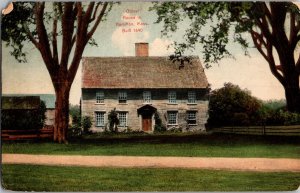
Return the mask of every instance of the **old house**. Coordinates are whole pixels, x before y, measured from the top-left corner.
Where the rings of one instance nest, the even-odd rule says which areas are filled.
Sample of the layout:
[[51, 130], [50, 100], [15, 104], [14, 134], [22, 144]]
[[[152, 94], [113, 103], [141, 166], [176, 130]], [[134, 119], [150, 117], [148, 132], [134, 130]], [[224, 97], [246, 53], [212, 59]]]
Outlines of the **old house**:
[[92, 131], [103, 131], [107, 128], [108, 120], [108, 114], [111, 110], [116, 109], [120, 123], [119, 130], [142, 130], [148, 132], [153, 131], [159, 119], [163, 126], [168, 129], [179, 128], [183, 130], [205, 130], [204, 125], [207, 119], [208, 99], [207, 97], [209, 85], [203, 68], [198, 57], [192, 57], [190, 64], [186, 64], [183, 68], [179, 68], [179, 64], [173, 62], [167, 57], [148, 56], [148, 43], [136, 43], [136, 56], [132, 57], [85, 57], [82, 61], [83, 65], [82, 74], [82, 99], [81, 104], [82, 116], [89, 116], [92, 120]]

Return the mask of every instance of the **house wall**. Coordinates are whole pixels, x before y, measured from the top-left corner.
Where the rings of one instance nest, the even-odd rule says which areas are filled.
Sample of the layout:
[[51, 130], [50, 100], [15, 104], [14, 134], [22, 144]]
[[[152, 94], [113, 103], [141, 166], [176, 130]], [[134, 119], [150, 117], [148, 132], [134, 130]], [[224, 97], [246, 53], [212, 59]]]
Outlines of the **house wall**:
[[[108, 113], [115, 108], [118, 111], [124, 111], [128, 112], [128, 127], [124, 128], [119, 128], [119, 132], [128, 128], [135, 130], [142, 130], [142, 122], [141, 115], [138, 116], [137, 109], [145, 105], [143, 102], [143, 91], [151, 91], [151, 105], [156, 108], [159, 115], [161, 119], [163, 124], [169, 129], [174, 128], [180, 128], [184, 131], [185, 130], [205, 130], [204, 124], [206, 123], [208, 116], [207, 109], [208, 111], [208, 104], [207, 93], [205, 89], [196, 89], [196, 104], [188, 104], [187, 101], [188, 98], [187, 89], [171, 89], [177, 92], [177, 104], [168, 104], [168, 92], [170, 89], [149, 89], [145, 90], [139, 89], [132, 89], [122, 90], [127, 92], [127, 104], [119, 104], [118, 99], [118, 92], [121, 90], [115, 89], [104, 89], [100, 90], [94, 89], [82, 89], [82, 103], [81, 108], [82, 112], [82, 116], [88, 116], [92, 118], [92, 126], [91, 130], [96, 132], [100, 131], [104, 131], [105, 127], [95, 127], [95, 112], [98, 111], [105, 112], [105, 123], [108, 123]], [[173, 110], [178, 112], [178, 125], [174, 126], [167, 125], [167, 112]], [[186, 112], [190, 110], [197, 111], [197, 125], [192, 126], [188, 126], [186, 119]], [[105, 99], [104, 104], [96, 104], [96, 91], [104, 91]], [[154, 130], [154, 116], [152, 119], [153, 128]]]

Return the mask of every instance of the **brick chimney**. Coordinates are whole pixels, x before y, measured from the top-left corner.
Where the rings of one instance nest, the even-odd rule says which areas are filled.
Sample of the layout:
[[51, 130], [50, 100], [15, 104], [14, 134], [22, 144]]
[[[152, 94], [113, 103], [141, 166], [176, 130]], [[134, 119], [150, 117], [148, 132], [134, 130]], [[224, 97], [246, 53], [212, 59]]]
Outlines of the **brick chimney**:
[[144, 43], [140, 42], [142, 43], [135, 43], [135, 55], [138, 56], [149, 56], [149, 52], [148, 43]]

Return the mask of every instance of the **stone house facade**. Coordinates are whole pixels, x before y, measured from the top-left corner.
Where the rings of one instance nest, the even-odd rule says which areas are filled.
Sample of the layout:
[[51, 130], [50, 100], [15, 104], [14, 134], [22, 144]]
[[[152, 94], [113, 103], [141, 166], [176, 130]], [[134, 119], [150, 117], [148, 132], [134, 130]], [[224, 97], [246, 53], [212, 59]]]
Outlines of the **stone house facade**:
[[191, 61], [183, 67], [179, 67], [179, 64], [173, 62], [167, 57], [156, 57], [148, 56], [148, 43], [136, 43], [136, 57], [86, 57], [82, 59], [82, 87], [81, 110], [82, 116], [89, 116], [92, 120], [92, 126], [91, 130], [95, 132], [101, 132], [108, 128], [108, 113], [114, 109], [118, 112], [118, 116], [120, 123], [118, 127], [119, 131], [126, 130], [138, 130], [148, 132], [153, 132], [159, 118], [161, 125], [169, 129], [177, 128], [184, 131], [189, 130], [205, 130], [205, 126], [208, 116], [207, 112], [208, 108], [208, 83], [202, 66], [198, 57], [192, 57]]

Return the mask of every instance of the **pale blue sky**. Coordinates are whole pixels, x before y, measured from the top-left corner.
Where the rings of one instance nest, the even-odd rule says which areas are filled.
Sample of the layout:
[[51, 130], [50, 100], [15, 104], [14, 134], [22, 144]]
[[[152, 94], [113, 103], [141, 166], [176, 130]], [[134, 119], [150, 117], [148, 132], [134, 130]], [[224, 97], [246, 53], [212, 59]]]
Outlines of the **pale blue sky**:
[[[175, 39], [179, 40], [186, 24], [183, 24], [179, 32], [169, 39], [162, 38], [160, 32], [163, 27], [159, 24], [153, 24], [155, 20], [156, 16], [154, 12], [149, 12], [148, 9], [151, 3], [147, 2], [129, 2], [114, 6], [105, 23], [101, 23], [94, 35], [99, 47], [95, 47], [87, 46], [83, 56], [134, 56], [134, 43], [139, 42], [148, 42], [150, 46], [150, 55], [154, 56], [161, 55], [167, 55], [172, 52], [165, 47]], [[249, 49], [251, 57], [245, 56], [239, 46], [230, 43], [229, 47], [236, 59], [224, 59], [219, 64], [215, 64], [210, 68], [205, 70], [209, 82], [213, 89], [222, 87], [225, 82], [231, 82], [238, 85], [242, 88], [246, 88], [251, 91], [253, 95], [264, 100], [273, 99], [280, 99], [284, 98], [284, 90], [278, 81], [272, 76], [267, 63], [257, 51], [256, 49]], [[7, 48], [2, 42], [2, 54], [3, 58], [2, 65], [3, 81], [3, 93], [23, 94], [54, 93], [50, 78], [38, 51], [30, 44], [24, 45], [28, 53], [28, 63], [19, 63], [9, 54], [10, 48]], [[139, 32], [123, 33], [121, 27], [117, 27], [115, 23], [124, 21], [139, 22], [145, 22], [149, 24], [143, 28], [143, 32]], [[78, 105], [81, 93], [81, 68], [80, 66], [71, 90], [70, 102]], [[141, 19], [129, 20], [122, 19], [122, 16], [140, 16]], [[201, 44], [197, 49], [189, 54], [201, 56]], [[134, 10], [140, 10], [135, 14], [126, 13], [127, 9]]]

